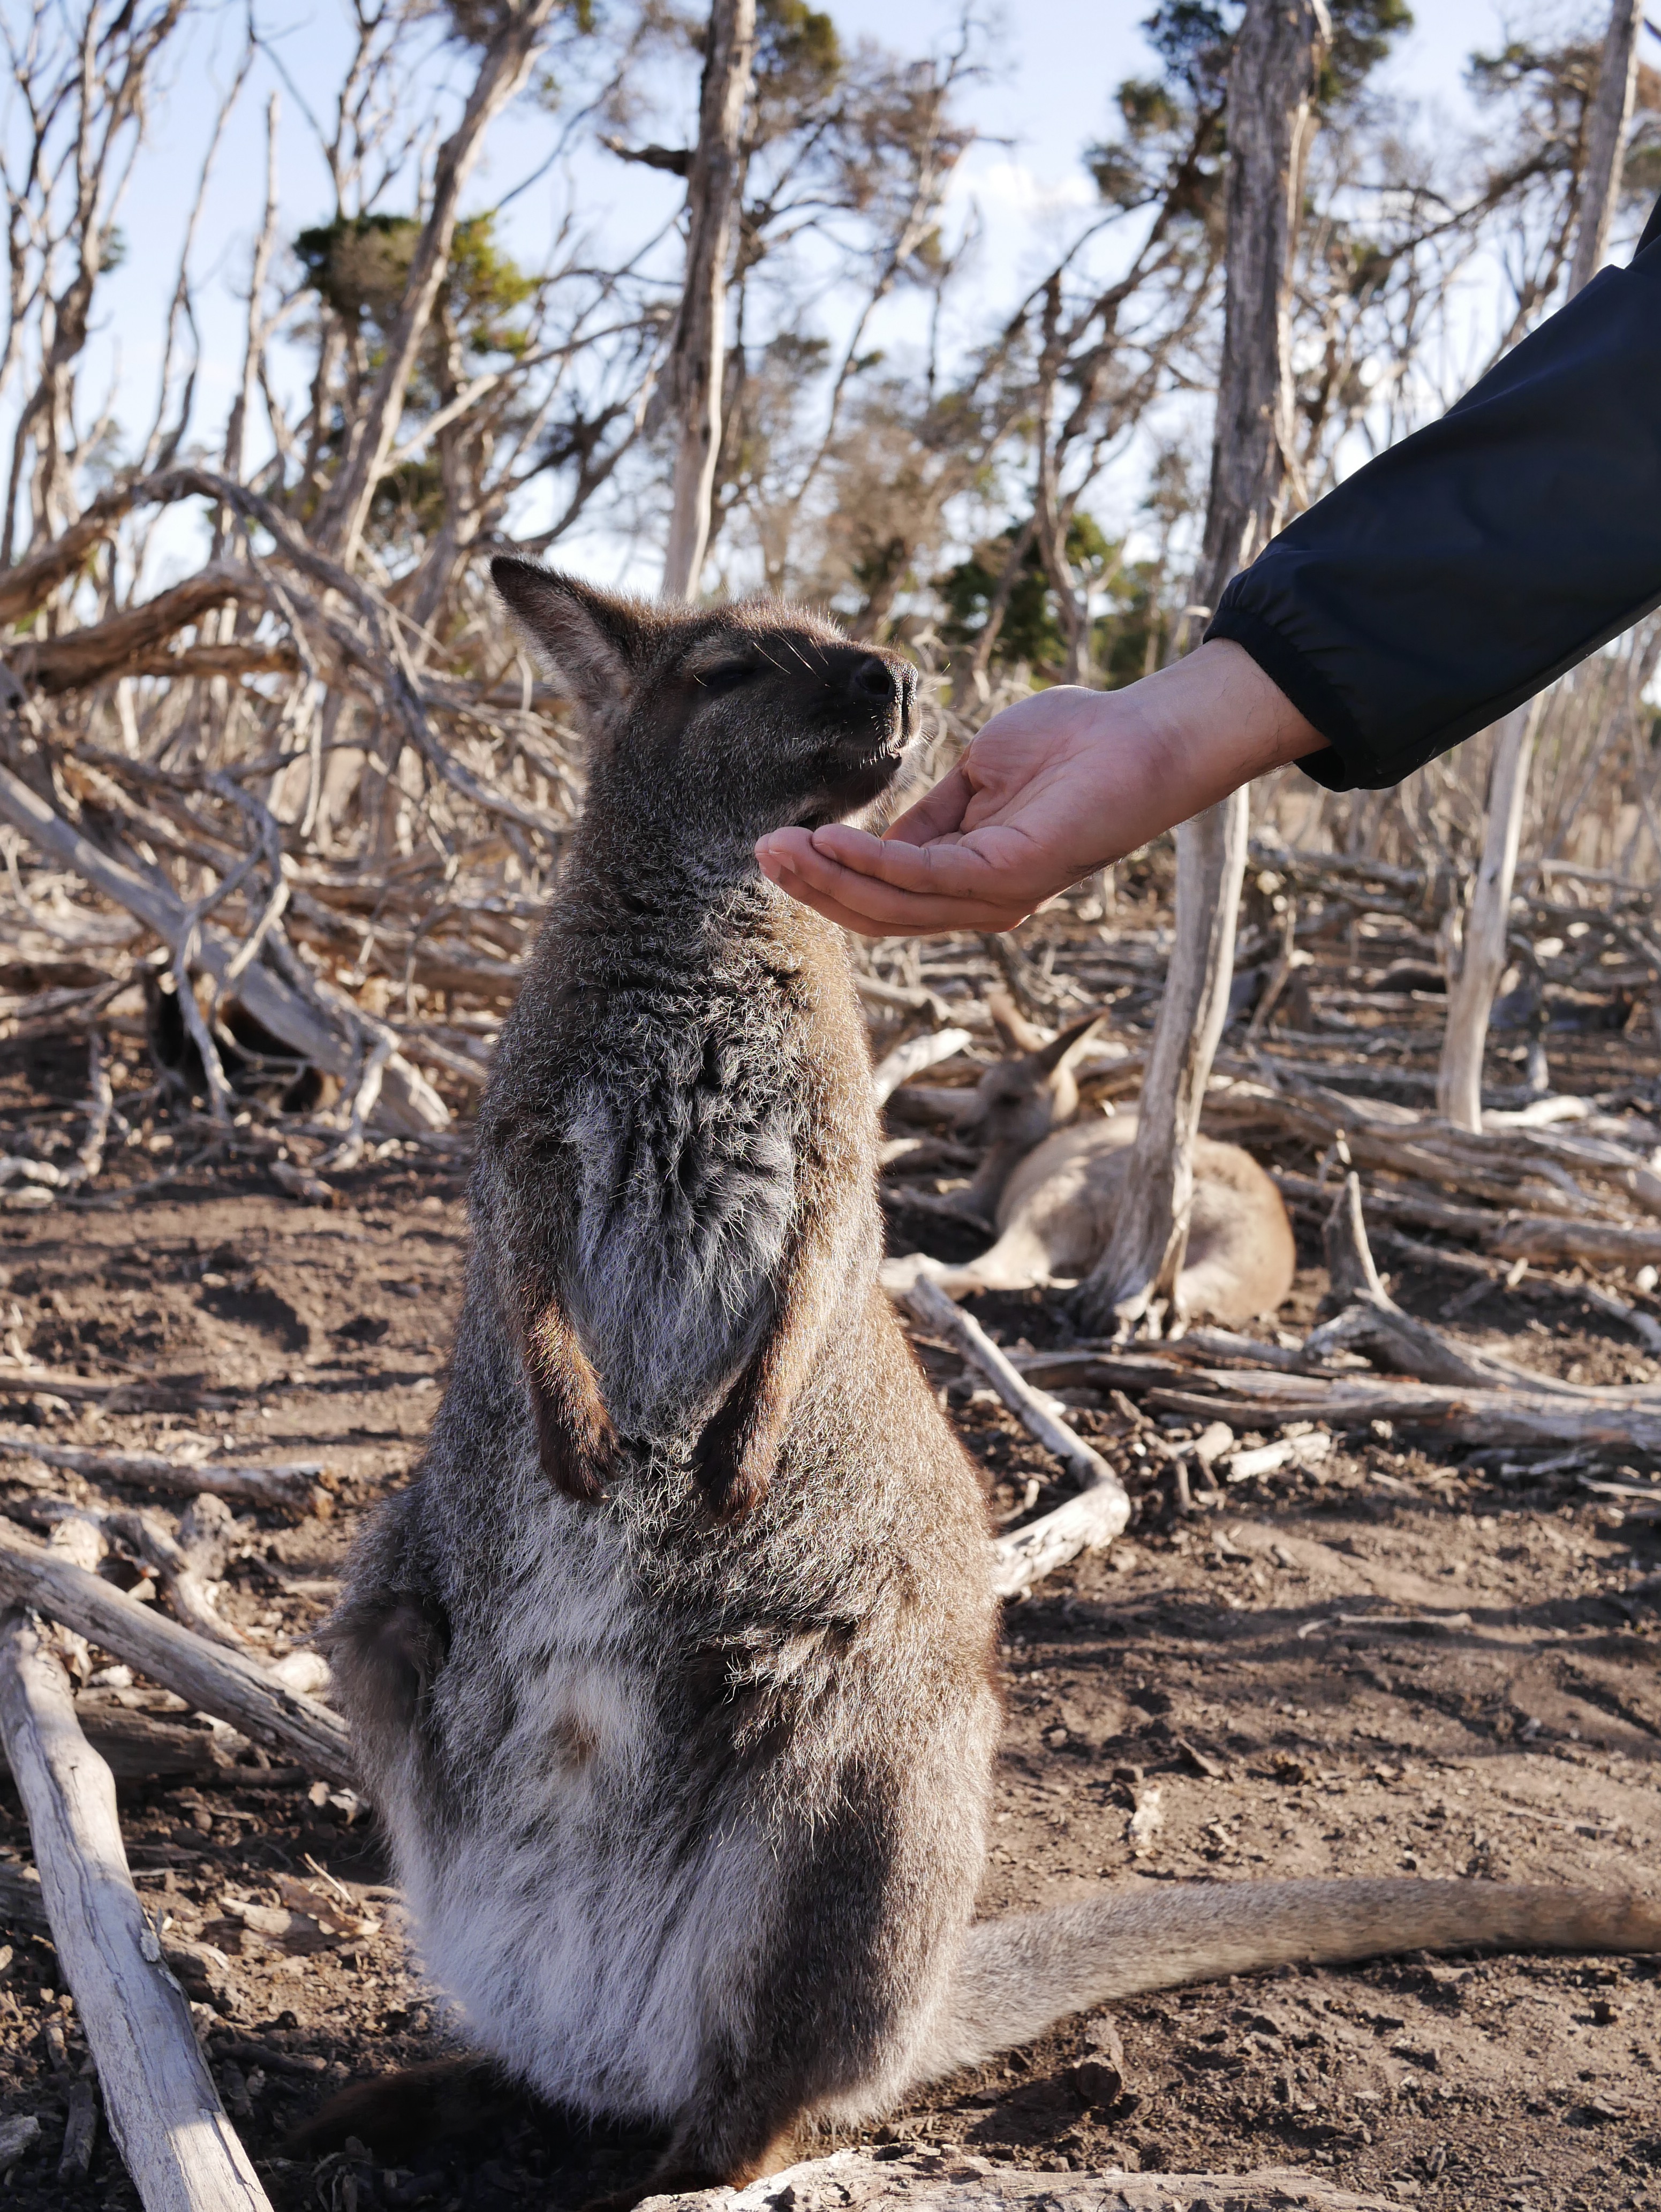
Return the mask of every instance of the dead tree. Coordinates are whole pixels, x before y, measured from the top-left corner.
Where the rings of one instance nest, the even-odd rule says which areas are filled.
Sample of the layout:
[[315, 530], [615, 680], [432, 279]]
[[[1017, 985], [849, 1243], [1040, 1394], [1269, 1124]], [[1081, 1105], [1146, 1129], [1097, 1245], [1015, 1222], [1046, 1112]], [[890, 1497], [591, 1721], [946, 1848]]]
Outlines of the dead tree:
[[347, 567], [352, 565], [375, 489], [393, 447], [408, 384], [431, 323], [441, 286], [449, 269], [461, 195], [493, 119], [522, 87], [556, 0], [520, 0], [505, 9], [500, 26], [482, 56], [477, 77], [458, 127], [439, 150], [431, 207], [412, 257], [402, 305], [363, 416], [348, 424], [346, 450], [314, 538]]
[[1626, 134], [1634, 108], [1638, 65], [1638, 34], [1644, 20], [1644, 0], [1615, 0], [1605, 37], [1590, 120], [1585, 167], [1581, 183], [1579, 218], [1567, 289], [1571, 299], [1596, 275], [1604, 258], [1610, 223], [1618, 194]]
[[664, 597], [685, 599], [696, 595], [709, 537], [714, 482], [721, 439], [727, 276], [739, 190], [743, 118], [751, 88], [755, 36], [756, 0], [715, 0], [709, 16], [701, 90], [698, 138], [688, 167], [686, 259], [679, 315], [665, 374], [666, 398], [679, 424], [671, 517], [662, 585]]
[[1509, 921], [1528, 775], [1544, 697], [1538, 696], [1507, 715], [1495, 728], [1483, 853], [1466, 914], [1450, 916], [1448, 1000], [1444, 1040], [1437, 1080], [1438, 1112], [1460, 1129], [1481, 1131], [1483, 1056], [1491, 1008], [1506, 963]]
[[[1213, 607], [1229, 578], [1253, 557], [1277, 526], [1285, 493], [1293, 391], [1289, 356], [1291, 284], [1303, 167], [1312, 129], [1316, 80], [1329, 31], [1323, 0], [1250, 0], [1230, 66], [1227, 117], [1230, 157], [1224, 351], [1219, 384], [1208, 515], [1196, 598]], [[1084, 1287], [1083, 1310], [1092, 1326], [1129, 1326], [1172, 1291], [1184, 1256], [1193, 1188], [1192, 1155], [1200, 1109], [1231, 990], [1236, 916], [1247, 852], [1249, 800], [1242, 790], [1180, 828], [1175, 942], [1145, 1083], [1125, 1205], [1107, 1253]]]
[[[1506, 966], [1510, 911], [1527, 784], [1543, 701], [1538, 698], [1514, 710], [1496, 725], [1482, 858], [1466, 913], [1450, 916], [1448, 1006], [1443, 1048], [1437, 1079], [1438, 1111], [1461, 1129], [1481, 1130], [1482, 1062], [1491, 1008]], [[1575, 247], [1567, 289], [1571, 299], [1591, 280], [1602, 264], [1618, 191], [1624, 140], [1634, 103], [1643, 0], [1615, 0], [1591, 107]]]

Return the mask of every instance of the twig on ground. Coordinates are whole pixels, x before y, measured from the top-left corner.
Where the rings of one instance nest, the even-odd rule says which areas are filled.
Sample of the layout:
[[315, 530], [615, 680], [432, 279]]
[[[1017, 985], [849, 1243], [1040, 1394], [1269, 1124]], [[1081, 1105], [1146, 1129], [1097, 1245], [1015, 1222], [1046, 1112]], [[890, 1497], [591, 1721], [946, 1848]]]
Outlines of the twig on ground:
[[1104, 1547], [1127, 1527], [1132, 1511], [1129, 1496], [1113, 1468], [1059, 1416], [1053, 1406], [1026, 1382], [970, 1315], [964, 1314], [938, 1285], [923, 1277], [904, 1291], [903, 1303], [922, 1327], [948, 1340], [983, 1373], [1012, 1413], [1067, 1467], [1081, 1486], [1078, 1494], [1025, 1528], [997, 1540], [995, 1587], [1001, 1596], [1015, 1597], [1083, 1550]]
[[151, 1680], [186, 1698], [190, 1707], [225, 1721], [267, 1750], [301, 1765], [321, 1778], [355, 1787], [356, 1782], [345, 1724], [326, 1706], [274, 1680], [249, 1656], [210, 1644], [86, 1571], [26, 1541], [9, 1523], [0, 1522], [0, 1602], [28, 1607], [73, 1630], [137, 1668]]
[[[160, 1455], [111, 1453], [88, 1448], [47, 1443], [36, 1436], [0, 1432], [0, 1457], [34, 1459], [49, 1467], [173, 1494], [193, 1496], [205, 1492], [256, 1506], [279, 1507], [326, 1516], [332, 1502], [314, 1479], [324, 1471], [319, 1461], [285, 1462], [271, 1467], [168, 1460]], [[63, 1386], [43, 1379], [34, 1387], [56, 1390]]]

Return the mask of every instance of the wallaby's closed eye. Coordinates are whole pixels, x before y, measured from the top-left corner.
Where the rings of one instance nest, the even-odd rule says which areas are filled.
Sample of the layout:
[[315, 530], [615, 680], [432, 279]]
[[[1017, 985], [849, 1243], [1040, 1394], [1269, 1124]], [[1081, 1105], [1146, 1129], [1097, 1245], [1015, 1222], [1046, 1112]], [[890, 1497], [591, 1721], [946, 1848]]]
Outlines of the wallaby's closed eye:
[[1032, 2037], [1060, 2015], [1120, 1994], [1275, 1964], [1489, 1941], [1580, 1948], [1661, 1946], [1661, 1917], [1648, 1905], [1586, 1893], [1411, 1881], [1129, 1887], [1049, 1911], [975, 1924], [998, 1714], [991, 1558], [979, 1487], [878, 1288], [877, 1140], [863, 1030], [842, 941], [758, 876], [751, 846], [763, 831], [855, 810], [893, 775], [913, 711], [910, 672], [800, 614], [755, 604], [697, 614], [648, 610], [513, 560], [495, 564], [502, 592], [583, 707], [593, 743], [590, 800], [500, 1049], [479, 1120], [468, 1279], [447, 1386], [417, 1480], [385, 1505], [356, 1552], [330, 1640], [371, 1796], [387, 1826], [426, 1962], [482, 2052], [558, 2104], [666, 2130], [671, 2145], [654, 2186], [745, 2181], [785, 2158], [800, 2129], [879, 2112], [922, 2080]]

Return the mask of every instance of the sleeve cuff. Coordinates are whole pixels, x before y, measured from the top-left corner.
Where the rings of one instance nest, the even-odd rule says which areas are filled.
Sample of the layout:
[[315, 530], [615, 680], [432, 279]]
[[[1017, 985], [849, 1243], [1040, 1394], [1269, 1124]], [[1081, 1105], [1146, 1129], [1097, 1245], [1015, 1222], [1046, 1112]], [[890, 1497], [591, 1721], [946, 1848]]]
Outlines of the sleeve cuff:
[[1239, 644], [1305, 719], [1328, 739], [1329, 750], [1307, 756], [1297, 764], [1315, 781], [1332, 790], [1382, 787], [1396, 780], [1373, 760], [1349, 710], [1330, 684], [1275, 627], [1244, 607], [1230, 605], [1227, 593], [1204, 634], [1206, 642], [1218, 638]]

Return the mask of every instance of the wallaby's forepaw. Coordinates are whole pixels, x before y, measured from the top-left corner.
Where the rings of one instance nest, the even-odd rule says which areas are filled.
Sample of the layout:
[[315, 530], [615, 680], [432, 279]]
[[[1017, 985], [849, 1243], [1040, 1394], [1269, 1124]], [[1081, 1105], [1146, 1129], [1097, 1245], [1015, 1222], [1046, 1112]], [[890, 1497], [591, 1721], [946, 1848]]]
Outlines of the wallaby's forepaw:
[[529, 1378], [540, 1467], [552, 1486], [582, 1503], [598, 1503], [604, 1498], [612, 1455], [613, 1435], [603, 1409], [583, 1407], [574, 1417], [572, 1409], [532, 1367]]
[[745, 1437], [727, 1428], [718, 1414], [703, 1433], [693, 1458], [693, 1472], [716, 1520], [733, 1521], [757, 1509], [768, 1495], [776, 1461], [777, 1442], [770, 1437]]

